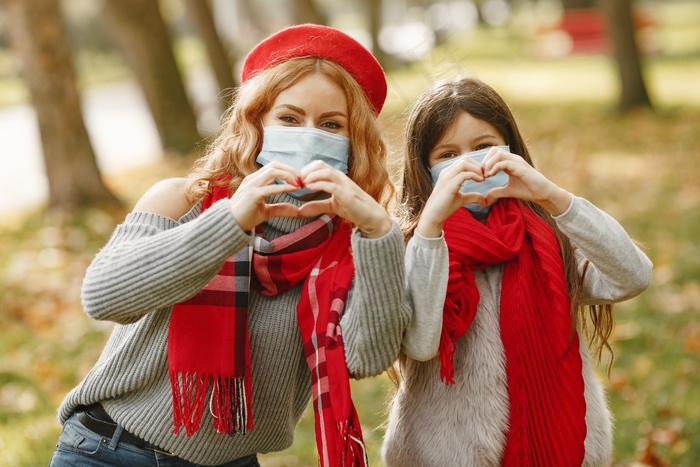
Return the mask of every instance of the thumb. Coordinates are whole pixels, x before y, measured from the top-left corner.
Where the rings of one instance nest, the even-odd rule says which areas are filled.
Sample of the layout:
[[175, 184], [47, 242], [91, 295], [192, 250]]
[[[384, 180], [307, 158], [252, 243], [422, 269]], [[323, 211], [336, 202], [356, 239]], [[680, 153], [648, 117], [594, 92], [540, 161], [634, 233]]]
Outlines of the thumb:
[[489, 206], [499, 199], [508, 197], [508, 187], [507, 185], [503, 187], [492, 188], [486, 195], [486, 201]]

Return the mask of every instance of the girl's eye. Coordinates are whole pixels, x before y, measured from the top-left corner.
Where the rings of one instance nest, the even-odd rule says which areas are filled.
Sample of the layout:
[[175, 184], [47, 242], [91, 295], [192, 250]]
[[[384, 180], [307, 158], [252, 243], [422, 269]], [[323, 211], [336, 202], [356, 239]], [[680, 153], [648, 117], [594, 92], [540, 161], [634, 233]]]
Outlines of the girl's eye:
[[480, 144], [475, 147], [474, 150], [477, 151], [489, 148], [494, 146], [493, 144], [483, 143], [484, 144]]
[[439, 159], [450, 159], [458, 156], [459, 155], [453, 152], [447, 152], [442, 154], [439, 157]]

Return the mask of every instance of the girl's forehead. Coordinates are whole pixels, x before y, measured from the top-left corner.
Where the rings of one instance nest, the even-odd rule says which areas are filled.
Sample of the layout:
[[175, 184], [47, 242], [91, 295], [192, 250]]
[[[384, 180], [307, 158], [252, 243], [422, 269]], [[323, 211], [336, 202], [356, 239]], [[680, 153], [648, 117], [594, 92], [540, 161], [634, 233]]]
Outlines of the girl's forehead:
[[438, 144], [447, 140], [460, 139], [470, 140], [487, 135], [496, 136], [502, 136], [495, 126], [488, 122], [472, 115], [465, 111], [460, 111], [450, 125], [446, 129], [439, 140]]

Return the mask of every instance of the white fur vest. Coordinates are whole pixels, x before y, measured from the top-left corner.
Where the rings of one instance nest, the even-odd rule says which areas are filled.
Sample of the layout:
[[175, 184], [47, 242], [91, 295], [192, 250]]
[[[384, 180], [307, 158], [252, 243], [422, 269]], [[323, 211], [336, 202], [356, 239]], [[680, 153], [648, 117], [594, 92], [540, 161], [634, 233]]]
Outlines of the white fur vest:
[[[496, 266], [483, 271], [475, 271], [476, 284], [481, 296], [476, 316], [467, 333], [458, 341], [454, 360], [455, 372], [455, 385], [446, 385], [440, 381], [439, 358], [424, 363], [409, 359], [403, 371], [402, 382], [393, 401], [381, 456], [386, 466], [406, 467], [413, 466], [437, 467], [448, 466], [477, 467], [498, 466], [504, 449], [509, 411], [504, 350], [500, 335], [499, 310], [502, 267]], [[580, 352], [582, 357], [585, 391], [587, 435], [585, 441], [584, 466], [607, 465], [612, 455], [612, 418], [605, 399], [603, 389], [594, 372], [585, 338], [581, 338]]]

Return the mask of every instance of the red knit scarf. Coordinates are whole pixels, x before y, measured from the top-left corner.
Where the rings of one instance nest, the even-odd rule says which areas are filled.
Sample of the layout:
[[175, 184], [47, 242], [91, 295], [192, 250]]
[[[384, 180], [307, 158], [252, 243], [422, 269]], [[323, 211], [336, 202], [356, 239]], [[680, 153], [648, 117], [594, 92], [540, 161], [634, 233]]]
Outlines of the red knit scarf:
[[[289, 234], [269, 241], [256, 234], [253, 245], [227, 260], [219, 273], [194, 297], [174, 307], [169, 333], [169, 364], [172, 383], [175, 433], [184, 425], [188, 437], [199, 429], [208, 386], [212, 387], [211, 408], [215, 430], [231, 435], [253, 429], [250, 354], [247, 317], [249, 282], [263, 295], [275, 296], [305, 280], [297, 310], [297, 316], [308, 365], [312, 374], [312, 388], [319, 462], [321, 466], [366, 465], [367, 461], [358, 416], [351, 399], [348, 373], [339, 323], [354, 273], [354, 266], [350, 246], [350, 227], [339, 218], [325, 215]], [[215, 188], [211, 196], [204, 199], [202, 211], [219, 199], [229, 196], [227, 188]]]
[[479, 296], [472, 271], [504, 262], [500, 307], [500, 332], [505, 351], [509, 404], [508, 432], [502, 462], [502, 466], [581, 466], [584, 456], [584, 442], [586, 435], [584, 386], [578, 336], [571, 337], [570, 302], [559, 245], [552, 228], [519, 201], [505, 198], [493, 206], [485, 225], [475, 220], [467, 210], [460, 209], [443, 225], [449, 252], [449, 275], [440, 348], [441, 377], [446, 384], [453, 384], [453, 360], [456, 340], [466, 333], [476, 314]]

